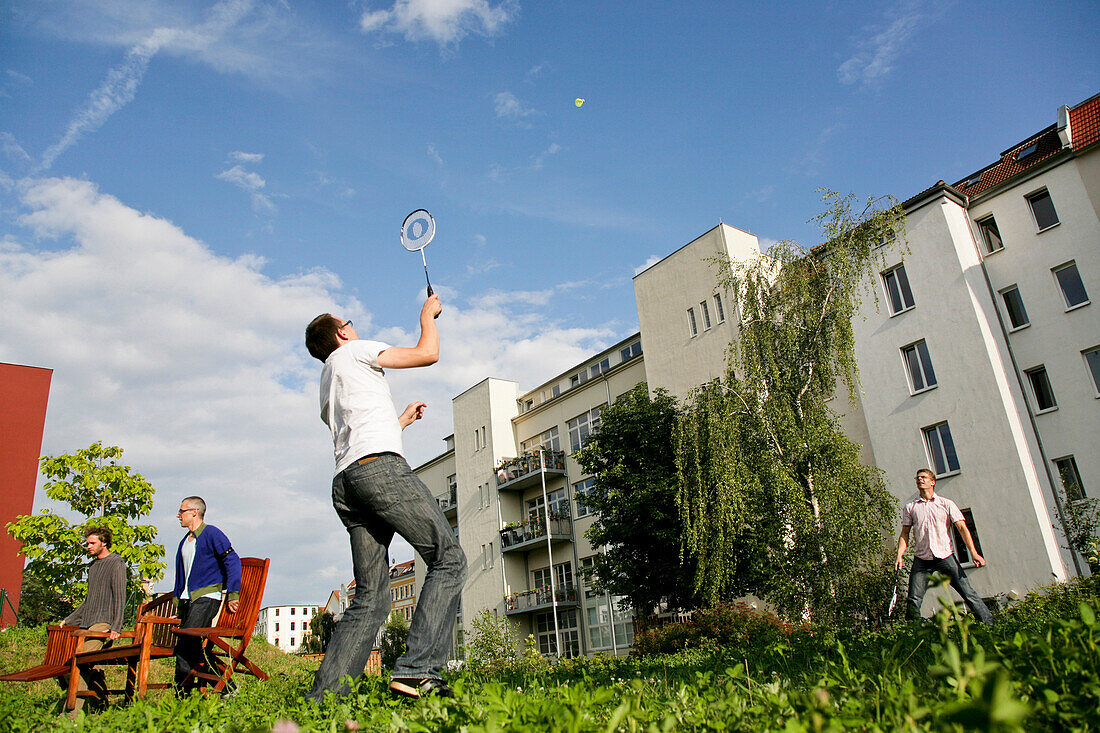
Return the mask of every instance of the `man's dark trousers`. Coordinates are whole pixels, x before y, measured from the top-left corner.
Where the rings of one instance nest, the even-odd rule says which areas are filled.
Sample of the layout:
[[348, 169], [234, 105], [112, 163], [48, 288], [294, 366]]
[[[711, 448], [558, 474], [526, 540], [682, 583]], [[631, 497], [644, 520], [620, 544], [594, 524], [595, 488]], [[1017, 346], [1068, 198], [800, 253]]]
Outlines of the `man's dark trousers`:
[[939, 572], [949, 577], [951, 585], [960, 595], [976, 618], [983, 623], [992, 624], [993, 620], [992, 614], [970, 583], [955, 555], [944, 558], [935, 558], [928, 560], [914, 557], [909, 582], [907, 604], [907, 619], [912, 620], [921, 618], [921, 608], [927, 588], [929, 573]]
[[[177, 637], [175, 682], [177, 695], [184, 695], [194, 689], [206, 686], [206, 681], [199, 678], [193, 678], [184, 682], [191, 669], [198, 671], [208, 671], [203, 661], [202, 640], [195, 637], [181, 635]], [[181, 622], [179, 628], [205, 628], [211, 626], [221, 606], [221, 600], [209, 598], [200, 598], [194, 601], [180, 600], [178, 605]]]

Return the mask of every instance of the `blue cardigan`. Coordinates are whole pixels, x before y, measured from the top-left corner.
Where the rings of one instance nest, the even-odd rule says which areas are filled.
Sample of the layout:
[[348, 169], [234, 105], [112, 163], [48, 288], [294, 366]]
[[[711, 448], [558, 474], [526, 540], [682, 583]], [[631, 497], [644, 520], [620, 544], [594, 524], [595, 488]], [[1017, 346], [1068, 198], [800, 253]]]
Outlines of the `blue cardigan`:
[[[228, 591], [225, 599], [232, 600], [238, 598], [241, 582], [241, 561], [225, 534], [215, 526], [202, 524], [195, 531], [195, 555], [190, 571], [190, 585], [189, 600], [195, 600], [209, 593]], [[190, 532], [181, 539], [176, 555], [175, 597], [182, 598], [185, 582], [182, 549]]]

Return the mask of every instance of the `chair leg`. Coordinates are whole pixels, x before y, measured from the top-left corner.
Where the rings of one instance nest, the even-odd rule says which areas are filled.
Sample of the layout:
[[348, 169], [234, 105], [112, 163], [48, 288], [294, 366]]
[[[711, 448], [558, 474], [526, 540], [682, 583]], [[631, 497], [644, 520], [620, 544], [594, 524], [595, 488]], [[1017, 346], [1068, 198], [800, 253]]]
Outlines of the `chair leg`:
[[137, 660], [130, 660], [127, 665], [125, 695], [127, 702], [131, 702], [134, 697], [137, 678]]

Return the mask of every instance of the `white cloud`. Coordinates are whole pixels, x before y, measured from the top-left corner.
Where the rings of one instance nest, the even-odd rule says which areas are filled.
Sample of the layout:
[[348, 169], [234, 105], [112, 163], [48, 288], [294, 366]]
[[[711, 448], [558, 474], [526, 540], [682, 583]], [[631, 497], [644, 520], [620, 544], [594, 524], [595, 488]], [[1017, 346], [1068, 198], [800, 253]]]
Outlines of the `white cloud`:
[[430, 159], [434, 161], [437, 165], [442, 167], [444, 165], [444, 161], [438, 152], [434, 144], [429, 143], [427, 146], [427, 153]]
[[151, 58], [163, 48], [175, 45], [178, 52], [201, 53], [253, 8], [251, 0], [225, 0], [212, 8], [205, 22], [192, 28], [157, 27], [130, 48], [121, 64], [109, 70], [105, 79], [73, 117], [61, 139], [47, 149], [40, 164], [40, 169], [48, 169], [57, 157], [88, 133], [97, 130], [117, 111], [133, 100]]
[[359, 27], [364, 33], [387, 32], [402, 34], [409, 40], [431, 39], [442, 45], [455, 44], [470, 33], [488, 36], [496, 35], [518, 15], [518, 4], [512, 0], [502, 0], [494, 4], [486, 0], [397, 0], [389, 10], [367, 10], [360, 16]]
[[517, 121], [534, 114], [538, 114], [538, 111], [523, 102], [510, 92], [506, 91], [495, 94], [494, 101], [494, 107], [496, 115], [499, 118]]
[[[135, 210], [84, 180], [46, 179], [18, 181], [18, 220], [25, 230], [0, 244], [0, 361], [46, 366], [54, 370], [42, 453], [67, 453], [98, 440], [125, 447], [127, 462], [159, 488], [152, 518], [162, 529], [158, 540], [172, 548], [180, 536], [174, 514], [179, 497], [199, 493], [210, 503], [209, 521], [225, 530], [242, 554], [273, 558], [267, 596], [269, 603], [322, 602], [335, 584], [351, 575], [347, 538], [329, 503], [331, 443], [317, 416], [316, 381], [319, 365], [304, 353], [303, 327], [317, 312], [332, 312], [354, 318], [362, 335], [404, 345], [415, 344], [415, 334], [400, 328], [379, 328], [332, 272], [317, 270], [277, 280], [266, 276], [259, 257], [224, 258], [165, 219]], [[405, 432], [406, 451], [414, 464], [438, 454], [451, 427], [450, 398], [488, 376], [515, 379], [528, 389], [622, 337], [612, 327], [566, 328], [553, 319], [551, 294], [492, 292], [465, 298], [450, 294], [439, 322], [442, 338], [441, 363], [433, 368], [391, 372], [392, 391], [400, 406], [420, 398], [430, 405], [425, 419]], [[409, 290], [410, 323], [423, 295], [419, 287]], [[405, 560], [412, 553], [400, 542], [390, 552]]]
[[[216, 178], [233, 184], [249, 193], [253, 209], [258, 214], [265, 214], [270, 215], [276, 213], [276, 208], [269, 196], [260, 191], [267, 185], [265, 179], [256, 172], [246, 170], [240, 163], [218, 173]], [[262, 161], [264, 154], [254, 153], [242, 153], [238, 151], [230, 153], [230, 159], [241, 161], [246, 164]]]
[[544, 166], [545, 159], [560, 152], [563, 149], [561, 145], [555, 142], [553, 143], [546, 149], [532, 158], [532, 168], [535, 170], [539, 170]]
[[216, 176], [218, 179], [227, 181], [233, 183], [246, 190], [253, 191], [263, 188], [266, 184], [265, 180], [258, 174], [254, 172], [245, 171], [241, 166], [237, 165], [220, 173]]
[[658, 255], [650, 255], [644, 263], [634, 269], [634, 274], [637, 275], [653, 266], [663, 258]]
[[548, 62], [543, 62], [531, 68], [525, 73], [524, 80], [528, 83], [532, 83], [545, 72], [548, 66]]
[[259, 153], [248, 153], [240, 151], [231, 151], [228, 157], [232, 160], [242, 163], [259, 164], [263, 159], [265, 154]]
[[844, 84], [850, 85], [858, 83], [864, 86], [872, 85], [880, 81], [891, 72], [898, 57], [905, 52], [914, 33], [926, 19], [925, 14], [919, 9], [920, 3], [906, 3], [900, 13], [889, 24], [885, 29], [873, 34], [870, 38], [860, 41], [858, 52], [840, 65], [837, 70], [838, 79]]

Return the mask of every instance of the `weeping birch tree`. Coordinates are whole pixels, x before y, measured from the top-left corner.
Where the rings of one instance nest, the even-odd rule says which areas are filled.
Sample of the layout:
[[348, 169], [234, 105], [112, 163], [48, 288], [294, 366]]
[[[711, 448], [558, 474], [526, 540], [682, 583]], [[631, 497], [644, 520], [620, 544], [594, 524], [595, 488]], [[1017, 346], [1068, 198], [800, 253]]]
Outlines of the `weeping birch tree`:
[[892, 579], [889, 543], [896, 506], [877, 470], [860, 464], [859, 447], [845, 436], [828, 401], [836, 394], [836, 405], [856, 397], [859, 387], [852, 323], [864, 297], [873, 297], [873, 277], [877, 270], [876, 245], [893, 237], [903, 238], [904, 212], [894, 199], [859, 200], [827, 190], [822, 197], [828, 208], [814, 219], [821, 229], [825, 244], [809, 251], [791, 241], [778, 243], [764, 256], [748, 262], [719, 262], [719, 284], [732, 295], [739, 315], [739, 339], [731, 345], [726, 378], [701, 387], [688, 398], [676, 429], [678, 504], [684, 531], [682, 552], [696, 561], [695, 590], [710, 604], [752, 592], [763, 596], [786, 617], [833, 621], [873, 616]]

